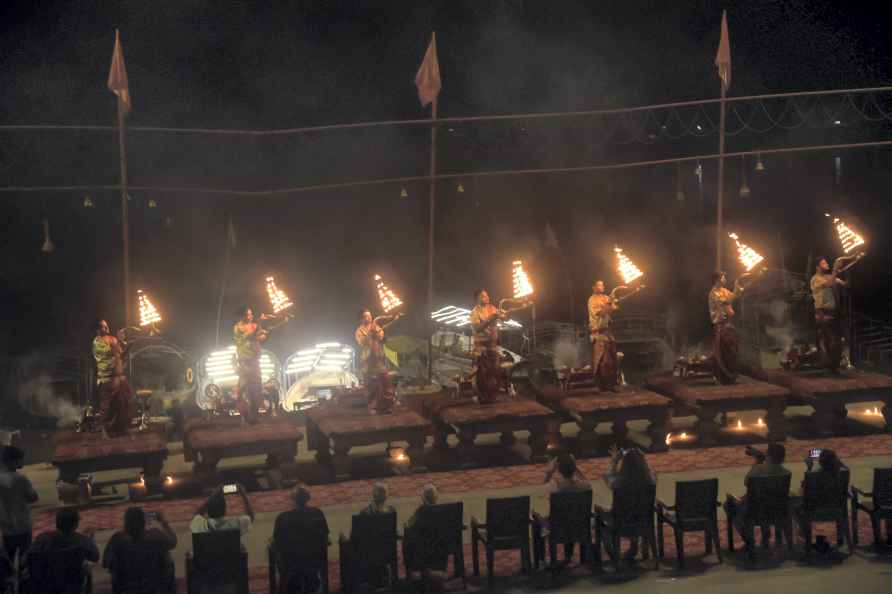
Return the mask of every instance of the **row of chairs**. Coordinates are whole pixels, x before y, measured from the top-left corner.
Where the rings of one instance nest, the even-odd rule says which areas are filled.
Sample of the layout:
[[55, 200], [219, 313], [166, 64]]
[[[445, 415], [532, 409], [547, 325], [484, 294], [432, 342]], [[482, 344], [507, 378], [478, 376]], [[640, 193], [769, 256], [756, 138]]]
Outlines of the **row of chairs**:
[[[529, 496], [486, 500], [486, 523], [470, 518], [473, 575], [478, 575], [481, 550], [485, 553], [488, 584], [493, 585], [495, 551], [518, 550], [524, 574], [543, 565], [548, 551], [548, 569], [554, 573], [562, 569], [577, 544], [584, 562], [591, 555], [592, 566], [599, 567], [605, 550], [619, 569], [621, 539], [629, 537], [644, 541], [643, 558], [653, 557], [656, 565], [664, 556], [664, 527], [669, 526], [674, 531], [678, 568], [685, 567], [684, 534], [703, 531], [707, 555], [714, 550], [722, 562], [718, 513], [718, 479], [676, 482], [675, 504], [670, 506], [656, 499], [654, 487], [617, 489], [610, 510], [592, 505], [592, 491], [551, 494], [549, 518], [541, 518], [531, 513]], [[875, 469], [873, 492], [849, 489], [849, 473], [806, 473], [802, 498], [790, 498], [791, 476], [754, 477], [749, 484], [746, 506], [740, 507], [729, 494], [727, 510], [727, 550], [734, 552], [733, 525], [742, 527], [747, 557], [755, 555], [754, 528], [759, 526], [765, 547], [773, 527], [777, 545], [792, 547], [793, 523], [800, 525], [807, 555], [812, 551], [812, 524], [831, 521], [837, 525], [837, 545], [848, 544], [850, 552], [857, 543], [858, 513], [867, 513], [872, 522], [876, 544], [880, 542], [880, 522], [892, 519], [892, 469]], [[415, 537], [415, 551], [404, 551], [407, 579], [417, 571], [445, 568], [451, 556], [456, 576], [465, 579], [464, 570], [462, 503], [447, 503], [422, 508]], [[347, 557], [360, 560], [355, 566], [341, 564], [342, 582], [347, 592], [365, 575], [387, 565], [391, 578], [396, 578], [396, 518], [354, 516], [352, 547], [363, 554]], [[565, 560], [558, 561], [558, 545], [565, 546]]]

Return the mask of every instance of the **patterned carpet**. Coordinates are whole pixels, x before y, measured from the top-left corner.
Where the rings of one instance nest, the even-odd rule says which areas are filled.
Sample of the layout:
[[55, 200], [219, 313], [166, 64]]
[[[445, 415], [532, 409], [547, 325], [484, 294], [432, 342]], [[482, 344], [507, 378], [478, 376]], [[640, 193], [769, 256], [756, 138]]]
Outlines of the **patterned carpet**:
[[[478, 490], [483, 486], [489, 490], [529, 486], [541, 486], [544, 469], [543, 463], [512, 466], [450, 471], [387, 478], [390, 496], [395, 498], [416, 496], [425, 484], [431, 482], [437, 485], [442, 495], [448, 496]], [[709, 448], [674, 449], [668, 452], [648, 455], [648, 462], [656, 473], [699, 471], [749, 465], [753, 462], [745, 455], [740, 445]], [[858, 457], [892, 455], [892, 435], [879, 434], [864, 436], [821, 439], [822, 447], [834, 449], [843, 460]], [[365, 502], [375, 480], [356, 480], [312, 486], [313, 503], [318, 507]], [[127, 503], [112, 505], [81, 510], [81, 529], [109, 530], [119, 528]], [[188, 522], [202, 500], [193, 498], [164, 501], [149, 501], [142, 505], [148, 511], [162, 511], [169, 522]], [[292, 507], [291, 491], [277, 490], [251, 494], [252, 503], [256, 513], [283, 511]], [[815, 442], [789, 438], [785, 443], [788, 460], [798, 461], [804, 459]], [[579, 468], [589, 477], [599, 476], [606, 471], [609, 461], [606, 457], [579, 460]], [[54, 510], [45, 510], [34, 517], [34, 534], [54, 529]], [[241, 503], [234, 499], [230, 513], [242, 513]]]
[[[391, 497], [417, 496], [424, 484], [432, 482], [438, 485], [441, 493], [449, 496], [479, 490], [483, 484], [487, 490], [528, 486], [541, 486], [544, 464], [515, 466], [452, 471], [394, 477], [387, 480]], [[657, 473], [697, 471], [749, 465], [752, 461], [744, 454], [741, 445], [710, 448], [674, 449], [665, 453], [648, 455], [649, 463]], [[822, 447], [835, 449], [842, 459], [871, 456], [892, 455], [892, 435], [879, 434], [866, 436], [833, 438], [822, 440]], [[320, 507], [366, 501], [374, 479], [312, 486], [314, 504]], [[119, 527], [127, 503], [81, 510], [81, 529], [109, 530]], [[148, 510], [161, 510], [170, 522], [187, 522], [201, 502], [198, 498], [167, 501], [150, 501], [143, 505]], [[250, 496], [256, 512], [276, 512], [292, 508], [291, 491], [280, 490], [254, 493]], [[533, 580], [521, 575], [518, 552], [502, 551], [496, 553], [495, 570], [496, 576], [513, 576], [511, 580]], [[253, 594], [268, 593], [268, 571], [266, 567], [250, 567], [250, 589]], [[691, 561], [705, 554], [703, 533], [685, 535], [685, 553]], [[786, 443], [788, 460], [802, 460], [813, 445], [813, 441], [788, 439]], [[579, 461], [580, 469], [588, 476], [598, 476], [606, 470], [609, 460], [603, 457]], [[671, 529], [667, 527], [664, 537], [666, 557], [661, 569], [672, 570], [675, 558], [675, 540]], [[34, 518], [34, 534], [52, 529], [54, 525], [54, 510], [45, 510]], [[872, 542], [872, 534], [868, 518], [861, 514], [858, 529], [862, 545]], [[330, 590], [339, 591], [339, 569], [337, 560], [329, 560]], [[827, 536], [830, 542], [835, 542], [835, 527], [831, 524], [816, 525], [815, 533]], [[470, 544], [465, 544], [465, 567], [470, 578], [472, 565]], [[721, 540], [725, 548], [725, 516], [720, 512], [719, 517]], [[100, 594], [110, 593], [110, 584], [101, 584], [94, 591]], [[178, 592], [186, 593], [184, 577], [178, 577]], [[231, 513], [241, 513], [241, 505], [234, 500]], [[485, 577], [474, 580], [481, 588], [485, 586]], [[485, 575], [485, 559], [481, 558], [481, 571]], [[736, 547], [742, 546], [739, 536], [735, 535]], [[570, 567], [578, 566], [578, 551], [576, 560]], [[650, 569], [652, 561], [642, 566]], [[399, 575], [404, 578], [402, 564]], [[797, 530], [795, 538], [801, 540]]]

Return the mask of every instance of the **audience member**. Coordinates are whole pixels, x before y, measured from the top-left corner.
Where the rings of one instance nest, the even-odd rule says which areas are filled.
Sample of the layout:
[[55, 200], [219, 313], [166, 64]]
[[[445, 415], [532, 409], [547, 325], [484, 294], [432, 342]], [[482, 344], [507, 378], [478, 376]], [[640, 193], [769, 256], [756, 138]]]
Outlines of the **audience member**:
[[[406, 524], [406, 529], [411, 530], [417, 522], [420, 509], [421, 510], [427, 506], [436, 505], [438, 501], [439, 495], [438, 491], [435, 485], [428, 483], [423, 488], [421, 496], [421, 505], [417, 507], [409, 519]], [[406, 538], [409, 538], [408, 533]]]
[[242, 485], [236, 485], [236, 491], [241, 496], [247, 514], [233, 517], [227, 517], [227, 506], [226, 499], [222, 486], [217, 488], [210, 496], [198, 509], [190, 524], [190, 532], [195, 533], [202, 533], [227, 530], [238, 530], [241, 535], [243, 547], [245, 543], [245, 538], [252, 526], [255, 516], [250, 500]]
[[27, 477], [17, 472], [22, 466], [24, 455], [21, 449], [13, 446], [4, 446], [0, 456], [0, 529], [6, 554], [9, 560], [14, 563], [17, 554], [22, 558], [32, 541], [32, 519], [29, 505], [38, 501], [38, 495]]
[[[642, 489], [656, 485], [657, 480], [656, 475], [649, 466], [643, 453], [638, 448], [620, 449], [613, 446], [610, 451], [612, 458], [609, 468], [603, 476], [604, 481], [615, 497], [618, 490], [623, 489]], [[630, 547], [625, 556], [629, 560], [633, 559], [637, 556], [639, 548], [639, 538], [632, 538]]]
[[65, 507], [58, 510], [56, 514], [56, 531], [43, 533], [36, 537], [28, 552], [47, 554], [60, 550], [78, 549], [82, 552], [85, 560], [92, 562], [98, 562], [100, 558], [99, 552], [94, 540], [94, 530], [87, 530], [82, 533], [77, 531], [79, 524], [79, 513], [76, 508]]
[[563, 453], [552, 459], [546, 472], [544, 483], [550, 482], [556, 472], [559, 476], [554, 482], [552, 492], [577, 492], [586, 491], [591, 489], [591, 485], [589, 481], [577, 467], [575, 458], [571, 454]]
[[388, 493], [387, 485], [379, 482], [372, 487], [371, 502], [359, 512], [363, 515], [375, 515], [380, 514], [395, 513], [395, 508], [387, 503]]
[[[786, 450], [782, 444], [771, 442], [768, 447], [764, 456], [757, 450], [748, 448], [747, 453], [754, 457], [755, 462], [745, 477], [744, 482], [748, 491], [750, 484], [750, 479], [754, 477], [781, 476], [790, 476], [790, 472], [783, 464], [785, 460]], [[730, 518], [733, 513], [735, 527], [744, 539], [750, 538], [745, 532], [745, 522], [747, 508], [748, 494], [740, 498], [729, 496], [724, 505], [725, 512]]]
[[305, 487], [298, 487], [295, 492], [295, 509], [280, 513], [277, 517], [274, 526], [273, 539], [274, 549], [280, 564], [289, 581], [287, 588], [287, 592], [315, 592], [320, 586], [319, 567], [313, 567], [311, 561], [316, 559], [317, 551], [307, 550], [308, 543], [321, 541], [327, 547], [329, 530], [324, 513], [318, 508], [307, 505], [312, 497], [310, 493]]
[[161, 512], [154, 512], [153, 517], [159, 528], [147, 528], [147, 514], [139, 507], [131, 507], [126, 510], [124, 517], [124, 530], [114, 533], [104, 549], [102, 565], [114, 576], [118, 574], [118, 565], [128, 554], [152, 557], [165, 569], [160, 581], [164, 592], [172, 594], [176, 592], [174, 564], [169, 552], [176, 547], [177, 538]]

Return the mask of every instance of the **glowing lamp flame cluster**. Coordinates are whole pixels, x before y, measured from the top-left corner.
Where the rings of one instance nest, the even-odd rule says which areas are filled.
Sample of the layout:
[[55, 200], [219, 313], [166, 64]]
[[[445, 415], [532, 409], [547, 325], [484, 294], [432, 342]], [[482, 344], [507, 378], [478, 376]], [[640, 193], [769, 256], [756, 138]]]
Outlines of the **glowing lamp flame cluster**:
[[746, 271], [749, 272], [753, 270], [753, 268], [762, 262], [764, 258], [752, 248], [740, 241], [739, 236], [735, 233], [730, 233], [729, 237], [734, 240], [737, 248], [739, 261], [742, 263]]
[[530, 297], [534, 291], [533, 287], [524, 268], [522, 260], [516, 260], [512, 262], [513, 273], [512, 271], [513, 285], [513, 295], [514, 299], [522, 299]]
[[401, 300], [384, 282], [380, 275], [375, 275], [374, 278], [376, 285], [379, 300], [382, 308], [385, 314], [388, 314], [403, 304]]
[[614, 249], [617, 259], [617, 269], [623, 280], [623, 283], [627, 285], [643, 276], [643, 272], [624, 254], [622, 248], [616, 247]]
[[848, 254], [857, 248], [865, 244], [865, 242], [863, 238], [843, 221], [835, 217], [833, 221], [836, 228], [844, 253]]
[[293, 306], [293, 304], [285, 293], [277, 287], [274, 277], [268, 276], [266, 279], [266, 288], [274, 313], [279, 313]]
[[161, 322], [162, 319], [159, 313], [146, 294], [141, 290], [137, 291], [138, 304], [140, 319], [140, 326], [147, 326]]

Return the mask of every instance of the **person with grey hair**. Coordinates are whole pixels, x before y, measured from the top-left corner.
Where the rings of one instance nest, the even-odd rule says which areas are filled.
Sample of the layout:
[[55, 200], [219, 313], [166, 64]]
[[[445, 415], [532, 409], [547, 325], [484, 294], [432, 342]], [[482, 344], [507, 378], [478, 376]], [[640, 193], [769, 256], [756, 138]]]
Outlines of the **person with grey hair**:
[[435, 485], [428, 483], [423, 487], [421, 497], [422, 502], [409, 519], [406, 525], [407, 530], [411, 530], [417, 521], [420, 510], [427, 506], [437, 505], [439, 494]]
[[395, 508], [387, 503], [388, 493], [387, 484], [379, 482], [372, 487], [371, 501], [368, 506], [362, 509], [360, 515], [374, 515], [392, 513], [396, 513]]

